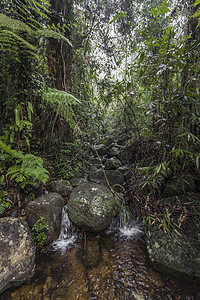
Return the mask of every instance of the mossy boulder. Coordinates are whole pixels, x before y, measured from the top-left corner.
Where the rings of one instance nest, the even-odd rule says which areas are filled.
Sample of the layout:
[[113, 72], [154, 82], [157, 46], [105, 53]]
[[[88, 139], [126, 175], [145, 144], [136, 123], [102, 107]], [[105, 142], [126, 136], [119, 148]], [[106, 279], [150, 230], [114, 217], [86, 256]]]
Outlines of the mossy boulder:
[[47, 186], [47, 191], [52, 192], [58, 193], [59, 194], [63, 197], [69, 197], [70, 194], [73, 188], [71, 183], [69, 181], [65, 180], [57, 180], [50, 182]]
[[60, 228], [62, 209], [64, 205], [64, 200], [62, 196], [60, 194], [56, 193], [50, 193], [42, 196], [33, 201], [28, 203], [25, 210], [28, 224], [32, 228], [36, 221], [40, 219], [40, 217], [43, 217], [45, 222], [48, 222], [49, 229], [44, 233], [47, 235], [46, 244], [48, 244], [52, 242], [56, 239], [58, 238], [60, 232]]
[[[100, 145], [96, 145], [95, 148], [98, 153], [100, 156], [104, 156], [106, 154], [107, 150], [106, 146], [103, 144], [98, 144]], [[94, 152], [95, 154], [95, 151]]]
[[122, 166], [122, 163], [120, 162], [121, 161], [115, 158], [110, 158], [112, 159], [108, 159], [105, 164], [105, 169], [108, 170], [115, 170]]
[[121, 162], [125, 164], [130, 162], [130, 158], [132, 157], [132, 151], [133, 153], [132, 145], [128, 145], [124, 146], [120, 148], [118, 156]]
[[118, 208], [118, 204], [115, 198], [108, 188], [104, 186], [97, 184], [88, 182], [81, 185], [75, 188], [72, 192], [67, 206], [68, 208], [68, 212], [70, 220], [76, 225], [85, 230], [95, 233], [97, 233], [105, 229], [110, 223]]
[[86, 180], [88, 179], [82, 178], [76, 178], [76, 177], [70, 180], [70, 181], [73, 188], [74, 188], [88, 181]]
[[17, 218], [7, 217], [0, 219], [0, 293], [6, 289], [11, 287], [20, 285], [27, 281], [31, 279], [34, 274], [35, 266], [35, 249], [30, 230], [26, 222]]
[[200, 252], [198, 246], [190, 242], [188, 238], [184, 234], [182, 231], [172, 230], [171, 233], [165, 233], [160, 230], [155, 226], [150, 229], [151, 235], [146, 237], [147, 249], [150, 258], [156, 269], [163, 272], [175, 277], [182, 278], [188, 277], [189, 278], [193, 278], [194, 281], [200, 282]]
[[[109, 185], [114, 186], [115, 184], [122, 185], [124, 185], [123, 184], [125, 180], [124, 176], [120, 171], [116, 170], [105, 170], [105, 173], [109, 183]], [[89, 180], [94, 182], [99, 183], [106, 185], [108, 185], [108, 184], [103, 171], [100, 169], [95, 172], [91, 172], [89, 175]]]
[[195, 185], [194, 180], [191, 176], [187, 175], [185, 176], [181, 176], [176, 178], [172, 178], [167, 181], [165, 188], [165, 194], [169, 197], [175, 196], [186, 193], [195, 192]]

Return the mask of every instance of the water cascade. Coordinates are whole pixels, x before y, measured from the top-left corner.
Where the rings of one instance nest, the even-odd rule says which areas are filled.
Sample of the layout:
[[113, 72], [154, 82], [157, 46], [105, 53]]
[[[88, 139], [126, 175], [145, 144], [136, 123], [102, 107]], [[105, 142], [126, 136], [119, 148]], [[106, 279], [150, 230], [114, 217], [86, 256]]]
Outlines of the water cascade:
[[129, 210], [124, 208], [121, 212], [120, 215], [119, 225], [120, 237], [125, 237], [129, 239], [133, 239], [137, 238], [143, 233], [138, 223], [134, 220], [133, 216]]
[[64, 254], [65, 253], [67, 249], [71, 248], [74, 245], [77, 238], [77, 234], [76, 231], [73, 231], [71, 226], [71, 222], [70, 222], [67, 210], [67, 206], [64, 206], [62, 211], [61, 226], [61, 231], [59, 236], [57, 240], [52, 243], [51, 245], [55, 251], [58, 251], [62, 253], [60, 254]]
[[147, 299], [151, 300], [168, 299], [185, 299], [189, 300], [200, 299], [200, 295], [199, 288], [188, 284], [183, 284], [157, 272], [149, 265], [146, 251], [145, 240], [141, 238], [142, 230], [139, 224], [129, 208], [122, 209], [120, 213], [113, 221], [109, 228], [106, 232], [99, 235], [87, 235], [85, 240], [79, 238], [77, 233], [73, 231], [70, 222], [67, 211], [66, 205], [62, 211], [61, 232], [59, 238], [51, 244], [55, 251], [42, 254], [38, 257], [35, 276], [30, 282], [19, 287], [14, 291], [8, 290], [0, 296], [0, 300], [9, 299], [13, 300], [18, 299], [24, 300], [29, 299], [62, 299], [91, 299], [127, 300], [138, 299], [143, 300]]
[[109, 227], [106, 231], [106, 234], [110, 234], [115, 233], [115, 236], [117, 236], [124, 239], [136, 239], [140, 237], [143, 233], [143, 232], [141, 229], [141, 227], [137, 221], [135, 220], [133, 215], [128, 208], [123, 208], [118, 216], [113, 219]]

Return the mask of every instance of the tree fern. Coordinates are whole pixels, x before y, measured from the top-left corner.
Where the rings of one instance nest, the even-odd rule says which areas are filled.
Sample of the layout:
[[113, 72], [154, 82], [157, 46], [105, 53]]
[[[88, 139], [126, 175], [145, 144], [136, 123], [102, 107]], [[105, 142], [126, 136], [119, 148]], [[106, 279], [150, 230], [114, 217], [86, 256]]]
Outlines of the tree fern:
[[75, 115], [72, 106], [73, 105], [81, 104], [80, 100], [79, 100], [71, 94], [64, 91], [62, 91], [55, 89], [51, 89], [49, 88], [48, 90], [44, 91], [42, 97], [44, 102], [50, 106], [55, 112], [66, 120], [71, 128], [74, 129], [74, 128], [76, 124], [75, 119]]
[[49, 1], [43, 0], [25, 0], [21, 1], [17, 0], [7, 0], [6, 2], [8, 3], [9, 7], [9, 12], [11, 12], [12, 16], [16, 16], [17, 18], [30, 25], [30, 27], [35, 29], [40, 28], [44, 26], [44, 22], [39, 22], [36, 20], [49, 20], [49, 16], [50, 10], [49, 12], [50, 5]]
[[21, 31], [29, 33], [31, 35], [33, 35], [34, 31], [34, 30], [29, 27], [28, 25], [23, 22], [22, 21], [11, 18], [3, 14], [0, 14], [0, 27], [8, 28], [9, 29], [14, 32], [17, 31]]
[[72, 46], [71, 42], [64, 36], [61, 34], [55, 31], [48, 29], [42, 29], [44, 30], [39, 29], [35, 31], [29, 26], [23, 22], [22, 21], [11, 18], [3, 14], [0, 14], [0, 43], [4, 43], [6, 45], [10, 45], [10, 41], [12, 37], [14, 42], [17, 40], [28, 47], [30, 49], [34, 51], [36, 51], [36, 47], [31, 44], [26, 40], [20, 36], [20, 32], [24, 32], [28, 34], [30, 39], [34, 40], [37, 36], [37, 39], [42, 38], [40, 37], [53, 38], [60, 40], [61, 39], [67, 43], [71, 46]]
[[12, 48], [12, 46], [16, 46], [17, 41], [18, 42], [20, 46], [25, 47], [30, 50], [31, 50], [33, 55], [36, 55], [36, 52], [37, 48], [32, 44], [27, 41], [15, 33], [9, 30], [1, 30], [0, 33], [0, 40], [2, 44], [4, 50], [11, 50]]

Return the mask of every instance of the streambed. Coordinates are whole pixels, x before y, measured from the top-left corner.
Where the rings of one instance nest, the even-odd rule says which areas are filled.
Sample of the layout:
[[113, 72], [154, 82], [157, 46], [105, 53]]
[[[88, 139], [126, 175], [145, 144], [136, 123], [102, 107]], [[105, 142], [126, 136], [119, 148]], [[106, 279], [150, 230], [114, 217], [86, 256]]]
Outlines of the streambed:
[[14, 299], [27, 300], [43, 299], [74, 300], [99, 300], [129, 300], [134, 299], [138, 300], [147, 299], [173, 299], [177, 300], [182, 299], [193, 300], [200, 299], [200, 290], [197, 286], [193, 286], [187, 282], [179, 282], [157, 272], [150, 266], [146, 252], [144, 239], [142, 236], [138, 239], [132, 239], [111, 233], [109, 234], [104, 233], [97, 236], [87, 234], [86, 238], [77, 238], [76, 245], [66, 251], [63, 255], [57, 252], [51, 250], [37, 258], [37, 265], [35, 275], [30, 282], [19, 287], [14, 290], [9, 290], [0, 296], [0, 300]]

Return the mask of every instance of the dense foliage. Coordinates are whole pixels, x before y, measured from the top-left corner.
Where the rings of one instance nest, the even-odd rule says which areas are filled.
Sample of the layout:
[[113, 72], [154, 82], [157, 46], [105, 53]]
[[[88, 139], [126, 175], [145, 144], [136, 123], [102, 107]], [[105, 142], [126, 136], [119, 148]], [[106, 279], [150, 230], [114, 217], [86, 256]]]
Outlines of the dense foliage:
[[152, 186], [151, 194], [157, 194], [161, 183], [168, 177], [178, 173], [187, 172], [195, 174], [199, 167], [200, 126], [199, 71], [200, 26], [198, 24], [200, 1], [170, 1], [115, 1], [65, 0], [61, 3], [57, 1], [40, 0], [12, 1], [0, 0], [0, 31], [0, 109], [1, 191], [0, 213], [15, 204], [16, 194], [19, 203], [28, 184], [46, 183], [50, 176], [69, 179], [82, 170], [84, 159], [91, 144], [104, 142], [109, 138], [115, 139], [125, 137], [128, 144], [137, 144], [137, 150], [145, 154], [144, 159], [133, 166], [137, 173], [141, 186]]

